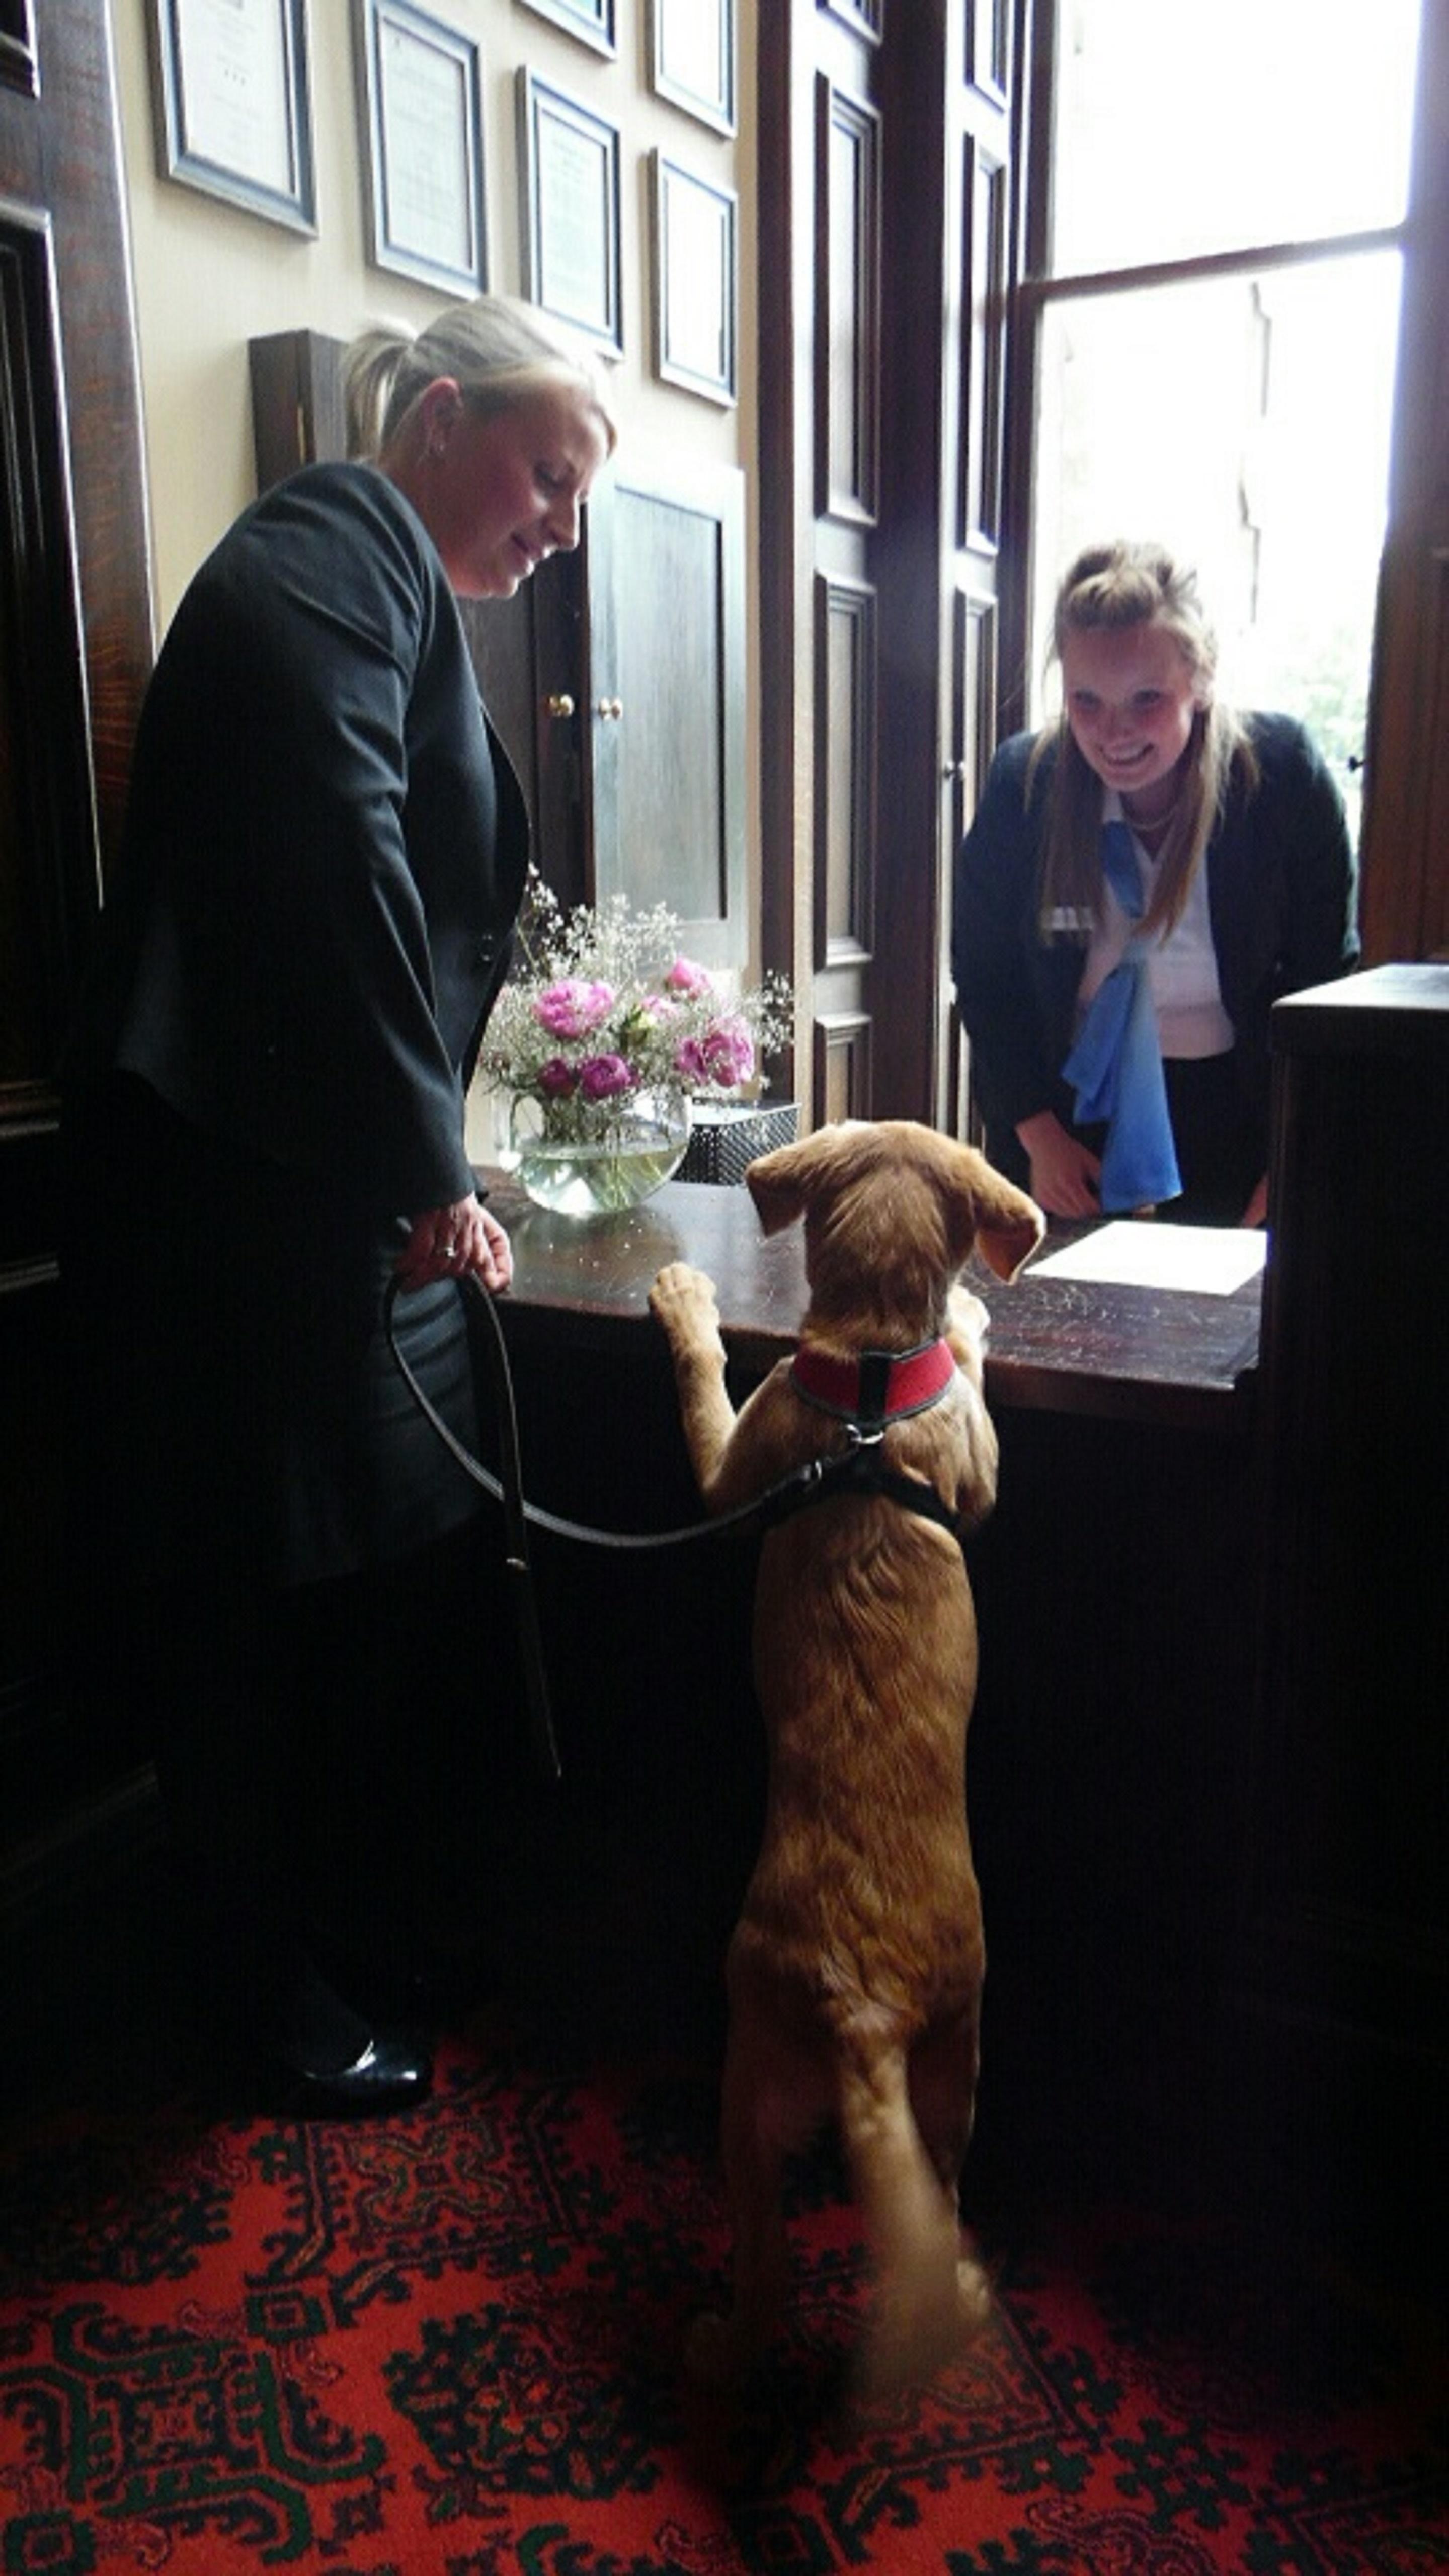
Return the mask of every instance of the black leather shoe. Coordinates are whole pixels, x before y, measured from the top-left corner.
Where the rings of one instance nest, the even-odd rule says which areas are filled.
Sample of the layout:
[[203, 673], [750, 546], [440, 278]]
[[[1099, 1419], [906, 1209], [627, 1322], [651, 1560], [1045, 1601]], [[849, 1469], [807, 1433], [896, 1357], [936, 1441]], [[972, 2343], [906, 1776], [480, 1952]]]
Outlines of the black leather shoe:
[[276, 2055], [300, 2110], [318, 2115], [381, 2112], [414, 2106], [427, 2098], [433, 2074], [431, 2052], [416, 2034], [368, 2018], [342, 1997], [310, 1959], [301, 1968], [286, 2012]]

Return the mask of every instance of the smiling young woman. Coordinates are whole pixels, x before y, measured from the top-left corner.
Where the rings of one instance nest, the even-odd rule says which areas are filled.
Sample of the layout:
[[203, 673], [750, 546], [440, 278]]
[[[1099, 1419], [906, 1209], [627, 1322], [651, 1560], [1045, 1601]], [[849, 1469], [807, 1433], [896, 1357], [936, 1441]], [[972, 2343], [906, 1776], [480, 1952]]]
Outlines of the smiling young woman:
[[[1192, 574], [1158, 546], [1117, 541], [1079, 555], [1058, 587], [1053, 638], [1065, 690], [1060, 722], [1002, 745], [958, 860], [952, 967], [991, 1159], [1059, 1218], [1131, 1211], [1148, 1195], [1164, 1215], [1198, 1223], [1259, 1223], [1264, 1217], [1268, 1134], [1268, 1014], [1281, 994], [1343, 974], [1358, 956], [1355, 869], [1340, 797], [1323, 759], [1300, 724], [1284, 714], [1236, 714], [1215, 697], [1216, 647]], [[1154, 1055], [1179, 1187], [1139, 1189], [1115, 1148], [1114, 1113], [1086, 1095], [1068, 1066], [1101, 994], [1115, 990], [1125, 1042], [1128, 978], [1143, 986], [1142, 1051]], [[1122, 1078], [1125, 1051], [1106, 1089], [1124, 1126], [1132, 1112]]]

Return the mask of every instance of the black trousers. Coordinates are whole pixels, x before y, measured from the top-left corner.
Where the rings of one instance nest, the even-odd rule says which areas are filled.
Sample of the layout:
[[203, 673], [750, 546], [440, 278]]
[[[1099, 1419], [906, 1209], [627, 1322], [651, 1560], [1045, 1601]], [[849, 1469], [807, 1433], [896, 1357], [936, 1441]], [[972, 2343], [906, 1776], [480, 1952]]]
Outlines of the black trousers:
[[[253, 1167], [194, 1134], [143, 1086], [123, 1077], [68, 1113], [62, 1251], [73, 1696], [105, 1760], [156, 1758], [175, 1868], [220, 1927], [241, 1979], [261, 1992], [300, 1942], [322, 1949], [345, 1985], [399, 1985], [418, 1956], [471, 1938], [487, 1819], [490, 1740], [511, 1733], [514, 1663], [493, 1580], [502, 1542], [487, 1507], [412, 1407], [378, 1336], [376, 1310], [393, 1251], [385, 1229], [339, 1202], [316, 1208], [316, 1184]], [[462, 1439], [477, 1444], [466, 1329], [454, 1288], [399, 1302], [409, 1360]]]

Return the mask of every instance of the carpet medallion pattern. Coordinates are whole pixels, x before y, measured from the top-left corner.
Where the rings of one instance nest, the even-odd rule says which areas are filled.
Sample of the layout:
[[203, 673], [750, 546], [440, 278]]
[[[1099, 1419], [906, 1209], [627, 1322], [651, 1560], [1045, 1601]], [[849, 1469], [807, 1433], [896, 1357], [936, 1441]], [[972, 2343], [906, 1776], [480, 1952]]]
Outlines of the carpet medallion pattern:
[[798, 2305], [771, 2370], [736, 2408], [705, 2399], [680, 2374], [682, 2332], [701, 2300], [719, 2296], [727, 2259], [710, 2069], [674, 2064], [625, 2069], [564, 2062], [483, 2026], [449, 2044], [431, 2104], [385, 2123], [213, 2120], [182, 2102], [135, 2117], [64, 2115], [0, 2141], [0, 2576], [251, 2575], [293, 2565], [327, 2576], [828, 2576], [858, 2567], [946, 2576], [1420, 2576], [1449, 2567], [1449, 2374], [1435, 2333], [1415, 2334], [1327, 2260], [1270, 2263], [1228, 2227], [1103, 2211], [1026, 2235], [984, 2216], [979, 2240], [997, 2286], [994, 2318], [975, 2350], [924, 2399], [859, 2415], [845, 2404], [844, 2367], [867, 2288], [862, 2250], [828, 2152], [801, 2168], [792, 2209]]

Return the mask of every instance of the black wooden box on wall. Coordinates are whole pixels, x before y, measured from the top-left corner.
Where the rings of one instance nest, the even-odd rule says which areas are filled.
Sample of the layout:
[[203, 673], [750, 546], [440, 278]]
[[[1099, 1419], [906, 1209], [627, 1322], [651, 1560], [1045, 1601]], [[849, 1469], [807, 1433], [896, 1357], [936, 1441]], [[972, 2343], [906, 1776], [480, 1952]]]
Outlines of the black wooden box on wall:
[[1286, 999], [1273, 1012], [1274, 1116], [1262, 1359], [1265, 1448], [1264, 1609], [1248, 1908], [1251, 1980], [1285, 2050], [1290, 2032], [1319, 2034], [1319, 2064], [1300, 2096], [1300, 2118], [1323, 2111], [1348, 2157], [1361, 2146], [1381, 2185], [1436, 2199], [1433, 2100], [1442, 2100], [1449, 2017], [1449, 1258], [1449, 965], [1391, 965]]

